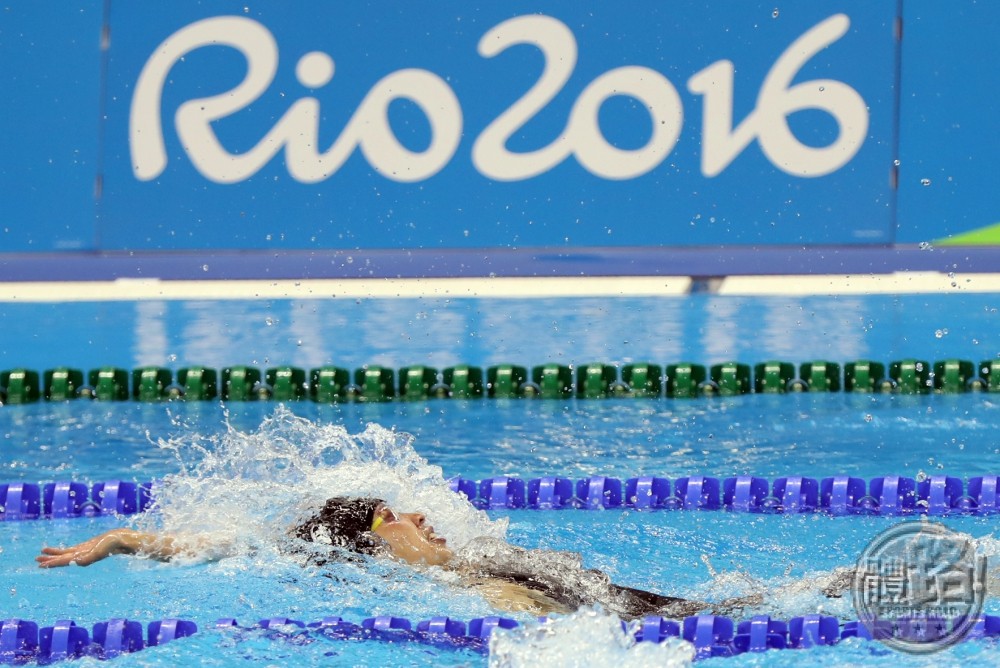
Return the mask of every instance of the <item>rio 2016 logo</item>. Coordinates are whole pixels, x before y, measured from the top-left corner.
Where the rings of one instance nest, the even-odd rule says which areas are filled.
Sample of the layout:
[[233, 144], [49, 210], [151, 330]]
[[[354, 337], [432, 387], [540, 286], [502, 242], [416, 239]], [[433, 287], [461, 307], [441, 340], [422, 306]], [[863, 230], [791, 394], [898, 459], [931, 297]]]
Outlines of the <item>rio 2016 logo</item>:
[[[193, 166], [208, 180], [225, 185], [251, 178], [283, 149], [288, 174], [301, 183], [316, 183], [332, 177], [357, 148], [377, 172], [396, 182], [415, 182], [430, 178], [451, 162], [464, 131], [461, 102], [443, 78], [422, 68], [399, 69], [376, 82], [360, 102], [342, 131], [327, 151], [317, 150], [320, 101], [308, 96], [294, 101], [267, 133], [250, 150], [232, 154], [220, 142], [211, 124], [251, 105], [269, 88], [277, 72], [278, 46], [269, 30], [254, 20], [233, 15], [199, 20], [175, 32], [157, 47], [140, 72], [130, 109], [129, 138], [134, 175], [141, 181], [156, 179], [168, 166], [161, 113], [163, 89], [172, 67], [187, 54], [202, 47], [222, 45], [240, 51], [247, 63], [245, 78], [228, 92], [183, 102], [175, 113], [175, 130]], [[654, 170], [675, 148], [683, 123], [683, 107], [676, 87], [658, 71], [643, 66], [623, 66], [605, 72], [589, 83], [578, 96], [559, 135], [544, 148], [523, 152], [509, 151], [507, 141], [557, 96], [569, 80], [577, 61], [577, 41], [568, 26], [551, 16], [533, 15], [511, 18], [488, 30], [478, 42], [479, 55], [489, 59], [518, 44], [532, 45], [543, 53], [545, 64], [541, 75], [529, 90], [478, 133], [472, 147], [472, 163], [483, 176], [500, 181], [521, 181], [543, 174], [572, 156], [591, 174], [609, 180], [633, 179]], [[810, 58], [842, 37], [850, 27], [848, 16], [838, 13], [818, 23], [795, 40], [775, 61], [760, 87], [753, 111], [734, 126], [733, 111], [734, 63], [720, 59], [688, 78], [687, 90], [704, 98], [700, 169], [707, 178], [719, 175], [754, 139], [773, 166], [797, 177], [819, 177], [836, 171], [853, 159], [865, 140], [869, 119], [865, 101], [854, 89], [839, 80], [821, 79], [791, 83]], [[601, 130], [597, 116], [604, 102], [617, 95], [636, 99], [649, 113], [652, 131], [644, 146], [623, 150], [611, 144]], [[429, 121], [431, 139], [425, 150], [411, 151], [398, 140], [389, 122], [388, 108], [397, 98], [411, 101]], [[799, 141], [788, 126], [787, 116], [809, 108], [829, 114], [837, 123], [837, 138], [828, 145], [814, 148]], [[305, 88], [318, 89], [331, 82], [336, 69], [331, 56], [315, 50], [302, 56], [296, 66], [296, 77]]]

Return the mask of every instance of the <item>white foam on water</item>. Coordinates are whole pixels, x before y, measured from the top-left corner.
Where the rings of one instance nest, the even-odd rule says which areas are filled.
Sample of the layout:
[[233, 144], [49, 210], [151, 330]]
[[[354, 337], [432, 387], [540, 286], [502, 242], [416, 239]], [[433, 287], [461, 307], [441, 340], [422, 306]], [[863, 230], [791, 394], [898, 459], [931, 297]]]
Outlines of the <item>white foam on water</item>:
[[965, 534], [975, 544], [976, 555], [985, 557], [987, 561], [986, 582], [986, 588], [987, 596], [1000, 596], [1000, 539], [993, 535], [985, 535], [978, 538]]
[[178, 464], [178, 472], [167, 476], [154, 488], [157, 512], [137, 517], [137, 527], [176, 536], [193, 545], [196, 558], [243, 555], [265, 549], [278, 549], [288, 539], [288, 529], [323, 505], [326, 499], [336, 496], [374, 496], [402, 512], [422, 512], [456, 550], [478, 536], [504, 537], [508, 522], [490, 520], [485, 512], [475, 509], [463, 496], [450, 492], [440, 467], [431, 465], [414, 451], [411, 435], [371, 424], [361, 433], [352, 434], [340, 425], [318, 423], [297, 416], [284, 406], [279, 406], [253, 431], [236, 429], [228, 419], [224, 433], [203, 435], [177, 421], [180, 434], [156, 441], [158, 446], [171, 452]]
[[[759, 601], [742, 611], [722, 611], [737, 622], [752, 615], [767, 614], [779, 619], [784, 619], [811, 614], [821, 614], [834, 616], [843, 621], [857, 619], [858, 613], [854, 606], [852, 590], [856, 565], [852, 563], [829, 570], [813, 570], [797, 575], [786, 574], [778, 577], [762, 578], [740, 570], [717, 571], [712, 567], [709, 555], [702, 555], [711, 579], [695, 590], [694, 595], [703, 600], [717, 602], [729, 599], [759, 597]], [[971, 542], [977, 555], [987, 557], [987, 595], [1000, 596], [1000, 540], [991, 534], [977, 538], [965, 532], [955, 532]]]
[[647, 642], [636, 642], [633, 634], [638, 625], [634, 623], [623, 629], [620, 618], [595, 608], [582, 608], [575, 613], [559, 617], [551, 617], [544, 621], [529, 622], [513, 629], [498, 629], [493, 632], [489, 645], [489, 667], [494, 668], [536, 668], [541, 665], [565, 668], [591, 668], [595, 666], [614, 666], [618, 668], [645, 668], [652, 666], [675, 668], [691, 666], [694, 658], [694, 646], [682, 640], [668, 639], [661, 643]]

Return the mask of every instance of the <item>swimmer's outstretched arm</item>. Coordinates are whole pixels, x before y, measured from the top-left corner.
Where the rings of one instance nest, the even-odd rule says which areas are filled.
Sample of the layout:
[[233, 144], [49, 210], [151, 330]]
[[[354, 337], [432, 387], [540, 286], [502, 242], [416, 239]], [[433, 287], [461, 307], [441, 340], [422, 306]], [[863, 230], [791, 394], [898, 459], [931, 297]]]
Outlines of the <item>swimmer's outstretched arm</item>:
[[143, 532], [122, 528], [108, 531], [76, 545], [64, 548], [42, 547], [42, 554], [36, 557], [39, 567], [46, 568], [67, 566], [74, 563], [80, 566], [87, 566], [114, 554], [126, 554], [131, 555], [140, 554], [157, 560], [166, 561], [177, 555], [181, 551], [173, 537]]

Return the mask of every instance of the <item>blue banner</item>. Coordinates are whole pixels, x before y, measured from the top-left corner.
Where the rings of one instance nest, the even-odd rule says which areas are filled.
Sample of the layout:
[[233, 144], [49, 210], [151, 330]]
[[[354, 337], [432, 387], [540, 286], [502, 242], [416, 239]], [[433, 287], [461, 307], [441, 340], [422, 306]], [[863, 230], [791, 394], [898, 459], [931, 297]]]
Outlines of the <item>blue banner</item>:
[[[992, 162], [1000, 148], [995, 126], [1000, 76], [992, 63], [992, 32], [1000, 17], [1000, 4], [960, 0], [838, 0], [782, 6], [742, 0], [585, 6], [569, 0], [518, 0], [506, 3], [270, 3], [255, 8], [238, 2], [182, 0], [166, 4], [78, 0], [54, 5], [15, 3], [0, 15], [0, 78], [6, 98], [0, 109], [4, 140], [0, 168], [0, 267], [6, 276], [47, 276], [67, 258], [87, 266], [72, 275], [164, 275], [175, 250], [239, 261], [241, 250], [287, 258], [283, 274], [293, 272], [302, 253], [318, 256], [310, 271], [366, 275], [350, 262], [370, 263], [378, 275], [518, 273], [528, 257], [560, 271], [596, 271], [582, 260], [600, 257], [604, 273], [762, 272], [756, 249], [810, 249], [786, 271], [820, 260], [844, 264], [823, 249], [838, 246], [860, 258], [849, 266], [924, 266], [894, 253], [944, 244], [1000, 246]], [[38, 252], [53, 252], [52, 266], [39, 264]]]
[[1000, 207], [996, 195], [998, 184], [996, 161], [1000, 151], [1000, 70], [997, 66], [995, 41], [1000, 24], [1000, 2], [934, 2], [930, 0], [907, 0], [902, 7], [904, 32], [900, 129], [901, 136], [898, 229], [897, 242], [930, 245], [951, 242], [1000, 245]]
[[0, 129], [3, 135], [0, 154], [0, 202], [3, 208], [3, 219], [0, 223], [0, 253], [15, 251], [42, 251], [92, 249], [95, 243], [95, 194], [99, 187], [99, 146], [102, 6], [101, 0], [77, 0], [60, 4], [25, 2], [11, 3], [0, 11], [0, 86], [5, 98], [0, 104]]
[[102, 249], [376, 249], [865, 244], [892, 242], [896, 41], [893, 34], [896, 0], [843, 0], [782, 6], [736, 1], [589, 6], [561, 1], [496, 3], [285, 3], [250, 7], [234, 2], [113, 3], [107, 81], [104, 175], [98, 227]]

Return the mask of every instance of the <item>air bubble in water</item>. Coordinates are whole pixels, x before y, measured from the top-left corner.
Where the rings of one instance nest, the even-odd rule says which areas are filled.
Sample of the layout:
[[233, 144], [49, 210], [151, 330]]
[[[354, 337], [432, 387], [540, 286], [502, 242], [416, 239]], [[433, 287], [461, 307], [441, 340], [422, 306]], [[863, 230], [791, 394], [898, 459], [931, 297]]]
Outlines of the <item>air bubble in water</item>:
[[277, 320], [271, 317], [267, 317], [266, 319], [265, 317], [265, 325], [269, 327], [275, 325], [277, 322]]
[[778, 18], [779, 14], [780, 13], [778, 8], [775, 8], [772, 12], [772, 18]]
[[869, 423], [873, 421], [873, 417], [872, 414], [865, 414], [864, 418], [865, 422]]
[[918, 248], [919, 246], [919, 250], [932, 250], [933, 248], [932, 244], [928, 242], [920, 242]]
[[921, 185], [926, 187], [927, 186], [931, 185], [931, 180], [928, 178], [922, 178], [920, 181]]

